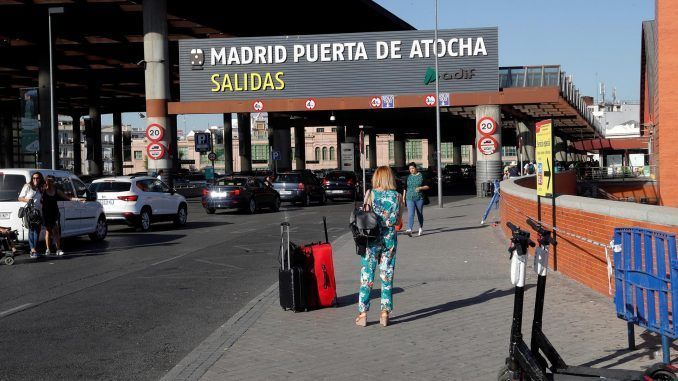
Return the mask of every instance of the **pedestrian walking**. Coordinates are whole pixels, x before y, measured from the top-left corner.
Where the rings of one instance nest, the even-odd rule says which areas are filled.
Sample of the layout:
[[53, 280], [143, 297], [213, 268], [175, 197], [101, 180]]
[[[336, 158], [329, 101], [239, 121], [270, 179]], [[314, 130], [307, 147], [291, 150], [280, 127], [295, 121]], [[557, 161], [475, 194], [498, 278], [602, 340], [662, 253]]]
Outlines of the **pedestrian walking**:
[[414, 223], [414, 215], [416, 213], [419, 224], [418, 236], [422, 236], [424, 219], [423, 214], [423, 209], [425, 201], [425, 196], [423, 191], [427, 191], [431, 188], [424, 183], [423, 175], [418, 170], [416, 164], [413, 162], [408, 165], [408, 167], [410, 174], [407, 178], [407, 186], [403, 193], [403, 198], [406, 202], [408, 213], [408, 222], [406, 234], [411, 237]]
[[366, 252], [361, 257], [360, 289], [359, 294], [358, 308], [359, 314], [355, 320], [358, 326], [366, 326], [367, 312], [370, 307], [370, 296], [373, 285], [377, 262], [379, 266], [381, 285], [381, 307], [380, 324], [387, 326], [389, 322], [389, 315], [393, 308], [392, 291], [394, 273], [396, 261], [397, 237], [395, 226], [400, 216], [402, 201], [396, 189], [395, 178], [391, 169], [387, 166], [380, 166], [375, 172], [372, 179], [373, 188], [365, 195], [364, 202], [366, 208], [372, 208], [376, 215], [380, 228], [379, 237], [368, 243]]
[[51, 255], [50, 246], [52, 239], [56, 247], [56, 255], [61, 256], [65, 253], [61, 250], [60, 233], [60, 214], [58, 205], [58, 201], [68, 201], [72, 199], [60, 190], [56, 188], [54, 176], [49, 175], [46, 179], [45, 187], [42, 196], [42, 204], [43, 222], [46, 232], [45, 236], [46, 248], [45, 255]]
[[158, 180], [162, 180], [162, 177], [164, 173], [164, 171], [165, 170], [161, 169], [157, 172], [157, 178]]
[[[28, 205], [31, 201], [33, 209], [41, 212], [42, 191], [45, 183], [43, 175], [39, 172], [36, 172], [32, 174], [30, 182], [25, 184], [20, 193], [18, 199], [19, 202], [24, 202]], [[37, 245], [42, 228], [42, 223], [29, 223], [27, 227], [29, 231], [28, 238], [31, 258], [38, 258], [40, 255], [37, 249]]]

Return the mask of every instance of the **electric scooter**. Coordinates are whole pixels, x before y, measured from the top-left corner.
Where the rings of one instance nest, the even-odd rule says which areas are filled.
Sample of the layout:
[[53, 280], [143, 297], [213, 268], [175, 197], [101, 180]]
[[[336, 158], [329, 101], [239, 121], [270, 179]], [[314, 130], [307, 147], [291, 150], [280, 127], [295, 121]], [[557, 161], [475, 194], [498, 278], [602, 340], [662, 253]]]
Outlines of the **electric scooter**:
[[678, 379], [675, 373], [677, 369], [671, 365], [657, 364], [644, 371], [605, 369], [586, 367], [568, 366], [542, 331], [542, 322], [548, 264], [549, 247], [556, 244], [551, 232], [530, 218], [526, 222], [539, 234], [538, 245], [535, 251], [534, 270], [537, 274], [537, 289], [530, 347], [528, 348], [523, 340], [521, 331], [526, 262], [528, 246], [535, 247], [534, 243], [530, 238], [530, 233], [508, 222], [507, 226], [511, 229], [512, 235], [509, 250], [511, 257], [511, 280], [515, 287], [515, 297], [509, 356], [506, 360], [506, 365], [499, 371], [498, 381], [521, 380], [541, 381], [545, 380], [580, 381], [605, 380], [628, 381], [674, 381]]

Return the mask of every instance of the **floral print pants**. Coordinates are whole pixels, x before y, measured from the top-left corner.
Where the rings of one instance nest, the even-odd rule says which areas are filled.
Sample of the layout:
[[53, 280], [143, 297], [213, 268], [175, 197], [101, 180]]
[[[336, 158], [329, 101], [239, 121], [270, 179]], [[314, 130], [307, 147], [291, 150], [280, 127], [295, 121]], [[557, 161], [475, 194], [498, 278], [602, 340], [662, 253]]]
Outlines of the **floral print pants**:
[[360, 285], [358, 311], [361, 313], [368, 311], [370, 306], [370, 294], [374, 283], [374, 279], [377, 262], [379, 262], [380, 277], [382, 286], [381, 291], [381, 310], [391, 312], [393, 308], [392, 293], [392, 288], [396, 258], [396, 250], [397, 246], [396, 233], [394, 228], [388, 228], [376, 245], [368, 246], [366, 254], [362, 257], [361, 262], [362, 266], [360, 276]]

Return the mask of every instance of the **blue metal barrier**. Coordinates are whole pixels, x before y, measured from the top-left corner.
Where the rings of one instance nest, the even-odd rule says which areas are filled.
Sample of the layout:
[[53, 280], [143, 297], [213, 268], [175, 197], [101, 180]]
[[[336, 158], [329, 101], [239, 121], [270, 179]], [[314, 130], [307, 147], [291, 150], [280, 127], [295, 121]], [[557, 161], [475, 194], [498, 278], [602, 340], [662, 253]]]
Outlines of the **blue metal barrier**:
[[676, 254], [676, 235], [640, 228], [615, 228], [614, 239], [615, 295], [616, 316], [627, 321], [629, 349], [635, 349], [634, 325], [638, 325], [652, 332], [660, 334], [662, 339], [663, 363], [670, 364], [669, 350], [671, 341], [678, 337], [678, 325], [675, 320], [678, 315], [678, 284], [675, 288], [672, 283], [672, 279], [678, 279], [678, 258]]

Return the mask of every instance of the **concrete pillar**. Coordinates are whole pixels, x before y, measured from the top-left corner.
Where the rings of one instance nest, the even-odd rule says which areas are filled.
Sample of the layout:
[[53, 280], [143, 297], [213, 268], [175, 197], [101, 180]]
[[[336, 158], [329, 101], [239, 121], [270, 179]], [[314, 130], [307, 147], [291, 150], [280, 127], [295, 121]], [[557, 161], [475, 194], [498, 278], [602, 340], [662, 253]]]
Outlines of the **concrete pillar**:
[[396, 132], [392, 135], [394, 135], [394, 144], [393, 142], [394, 150], [394, 166], [398, 169], [405, 168], [406, 164], [405, 139], [403, 132]]
[[517, 127], [518, 141], [520, 145], [519, 159], [521, 154], [523, 162], [528, 162], [526, 161], [534, 162], [536, 161], [535, 150], [535, 141], [536, 137], [535, 132], [535, 124], [532, 122], [517, 122]]
[[81, 155], [82, 151], [81, 140], [81, 136], [80, 115], [78, 114], [71, 115], [73, 122], [72, 128], [73, 138], [73, 172], [76, 174], [82, 174], [82, 159]]
[[369, 150], [368, 154], [369, 158], [369, 168], [372, 169], [376, 169], [377, 167], [377, 136], [376, 131], [371, 131], [369, 134]]
[[[474, 149], [477, 153], [476, 178], [476, 188], [478, 197], [483, 197], [482, 183], [502, 179], [501, 129], [501, 110], [499, 105], [483, 105], [475, 107], [476, 123], [476, 139]], [[488, 147], [488, 149], [482, 150], [478, 147]], [[490, 130], [482, 128], [489, 128], [493, 124], [495, 125]]]
[[[354, 157], [354, 171], [362, 171], [361, 164], [361, 159], [359, 143], [359, 134], [360, 130], [357, 125], [347, 125], [346, 130], [345, 143], [352, 143], [354, 148], [353, 147]], [[345, 170], [342, 167], [341, 170]]]
[[[427, 147], [428, 149], [427, 162], [428, 160], [428, 168], [432, 169], [437, 168], [437, 144], [436, 139], [435, 132], [434, 130], [433, 134], [429, 134]], [[441, 164], [442, 166], [442, 161]]]
[[453, 158], [452, 164], [457, 165], [461, 165], [462, 161], [462, 155], [461, 146], [462, 145], [457, 142], [453, 142], [453, 155], [452, 160]]
[[14, 168], [14, 150], [13, 137], [12, 114], [10, 110], [5, 108], [0, 108], [0, 147], [2, 147], [2, 153], [0, 157], [0, 168]]
[[252, 154], [251, 131], [251, 119], [249, 113], [237, 113], [238, 123], [239, 148], [240, 166], [240, 171], [252, 171]]
[[[54, 139], [52, 139], [52, 130], [53, 120], [58, 124], [56, 109], [56, 105], [52, 114], [50, 99], [51, 90], [50, 81], [50, 68], [49, 45], [54, 43], [48, 39], [47, 19], [40, 17], [37, 23], [41, 32], [42, 49], [40, 49], [38, 80], [39, 92], [38, 90], [40, 123], [39, 134], [39, 154], [38, 161], [41, 163], [40, 168], [52, 168], [52, 148], [56, 154], [57, 162], [54, 168], [58, 168], [59, 146], [58, 134], [54, 125]], [[52, 75], [56, 80], [56, 72]]]
[[279, 121], [277, 125], [271, 125], [271, 120], [269, 117], [269, 129], [272, 129], [272, 149], [279, 152], [280, 158], [275, 164], [278, 171], [287, 171], [292, 170], [291, 133], [291, 129], [289, 125]]
[[113, 140], [114, 140], [112, 157], [113, 171], [114, 176], [122, 176], [123, 172], [123, 159], [122, 140], [123, 138], [122, 129], [121, 112], [113, 112]]
[[223, 138], [224, 152], [224, 169], [226, 174], [233, 172], [233, 153], [232, 130], [232, 117], [230, 113], [224, 113], [223, 116], [224, 134]]
[[341, 169], [342, 168], [342, 163], [341, 159], [342, 157], [341, 148], [341, 144], [345, 142], [346, 130], [345, 126], [337, 126], [336, 130], [337, 138], [337, 158], [336, 156], [337, 162], [337, 168]]
[[298, 124], [294, 127], [295, 139], [295, 147], [294, 154], [295, 166], [296, 170], [306, 169], [305, 162], [305, 150], [306, 146], [305, 137], [305, 127], [302, 122], [298, 122]]
[[172, 131], [169, 131], [167, 112], [167, 102], [170, 97], [169, 74], [169, 60], [167, 36], [167, 0], [143, 0], [143, 22], [144, 44], [145, 78], [146, 108], [146, 125], [159, 124], [164, 130], [163, 139], [157, 142], [165, 146], [165, 155], [155, 160], [148, 158], [148, 172], [164, 172], [162, 179], [167, 182], [171, 179], [170, 170], [173, 164], [172, 159], [168, 150], [172, 148]]
[[87, 173], [90, 175], [98, 176], [102, 175], [103, 167], [102, 149], [101, 140], [101, 120], [100, 113], [96, 105], [91, 104], [89, 108], [89, 123], [86, 130], [87, 156], [88, 164], [88, 169]]
[[559, 161], [563, 162], [567, 160], [567, 146], [565, 141], [562, 137], [558, 136], [554, 136], [554, 155], [555, 159], [553, 159], [557, 162]]

